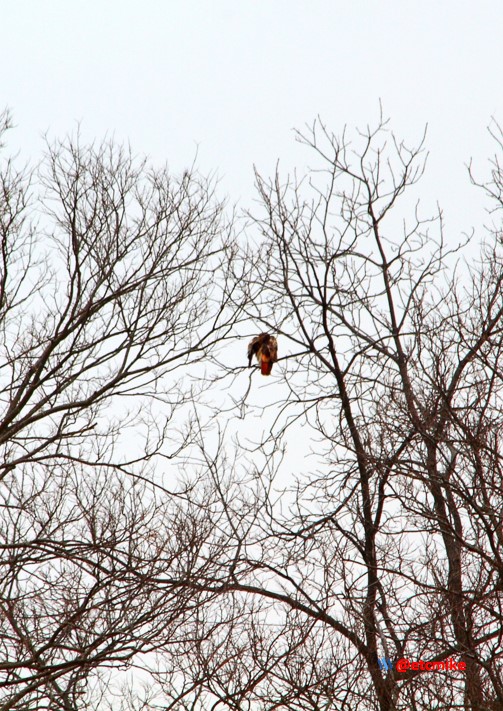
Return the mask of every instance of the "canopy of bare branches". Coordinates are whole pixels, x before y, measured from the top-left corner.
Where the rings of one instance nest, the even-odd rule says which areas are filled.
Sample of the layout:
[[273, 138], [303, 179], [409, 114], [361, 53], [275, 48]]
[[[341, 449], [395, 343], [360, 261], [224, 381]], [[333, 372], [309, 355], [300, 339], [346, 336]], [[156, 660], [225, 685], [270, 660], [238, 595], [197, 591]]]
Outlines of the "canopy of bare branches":
[[[0, 394], [0, 709], [143, 709], [265, 711], [366, 711], [495, 710], [503, 708], [503, 230], [503, 171], [497, 154], [487, 183], [472, 182], [492, 200], [491, 227], [458, 243], [445, 233], [441, 213], [424, 216], [416, 198], [426, 162], [422, 143], [413, 149], [399, 142], [383, 119], [376, 128], [334, 136], [320, 121], [297, 137], [311, 154], [313, 170], [299, 180], [278, 173], [269, 179], [256, 172], [258, 203], [243, 219], [240, 236], [208, 182], [194, 169], [178, 177], [154, 168], [113, 142], [84, 146], [78, 138], [48, 144], [45, 157], [34, 171], [19, 170], [15, 161], [4, 157], [0, 176]], [[246, 343], [259, 332], [277, 336], [280, 358], [265, 387], [256, 367], [247, 366]], [[463, 662], [459, 670], [396, 669], [398, 659]], [[212, 410], [212, 394], [227, 402], [217, 413]], [[297, 455], [301, 474], [290, 475], [289, 464]], [[501, 131], [492, 130], [501, 155]], [[301, 441], [312, 451], [304, 458]]]

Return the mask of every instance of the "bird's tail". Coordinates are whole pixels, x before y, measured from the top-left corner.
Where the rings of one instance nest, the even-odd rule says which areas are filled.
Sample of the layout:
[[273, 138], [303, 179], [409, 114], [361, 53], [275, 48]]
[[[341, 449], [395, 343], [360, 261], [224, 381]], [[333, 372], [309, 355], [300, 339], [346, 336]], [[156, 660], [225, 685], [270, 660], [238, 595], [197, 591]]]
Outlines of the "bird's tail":
[[262, 360], [261, 363], [261, 374], [264, 375], [270, 375], [272, 368], [273, 363], [269, 359], [269, 361]]

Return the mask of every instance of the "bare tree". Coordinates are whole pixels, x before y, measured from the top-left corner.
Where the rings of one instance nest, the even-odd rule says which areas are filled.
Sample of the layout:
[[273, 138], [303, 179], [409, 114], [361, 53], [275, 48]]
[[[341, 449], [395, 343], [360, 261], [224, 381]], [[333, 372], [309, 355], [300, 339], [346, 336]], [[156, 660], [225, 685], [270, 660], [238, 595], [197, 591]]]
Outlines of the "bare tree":
[[[175, 633], [198, 605], [197, 596], [182, 584], [198, 564], [198, 550], [207, 532], [184, 512], [183, 521], [162, 471], [152, 465], [156, 456], [172, 457], [174, 445], [166, 440], [172, 418], [199, 394], [190, 376], [190, 366], [209, 356], [217, 344], [227, 336], [235, 314], [224, 291], [231, 247], [230, 230], [210, 183], [192, 169], [178, 179], [135, 158], [129, 150], [111, 143], [83, 146], [78, 138], [48, 144], [46, 156], [36, 171], [18, 171], [14, 160], [5, 158], [0, 173], [0, 329], [0, 450], [0, 709], [83, 709], [86, 685], [92, 671], [129, 663], [139, 653], [155, 649], [162, 637]], [[2, 116], [2, 135], [9, 126], [9, 116]]]
[[[221, 567], [229, 574], [196, 585], [240, 602], [240, 617], [229, 614], [225, 644], [211, 634], [198, 668], [212, 669], [198, 678], [215, 701], [200, 707], [218, 709], [422, 709], [495, 709], [503, 707], [502, 644], [502, 400], [503, 257], [501, 224], [489, 231], [476, 258], [473, 241], [448, 249], [444, 241], [442, 216], [422, 221], [414, 200], [407, 198], [424, 171], [422, 147], [410, 149], [395, 139], [382, 119], [376, 129], [337, 139], [319, 122], [298, 138], [314, 152], [317, 163], [303, 181], [256, 178], [261, 206], [252, 216], [259, 235], [243, 255], [239, 280], [248, 317], [256, 332], [278, 334], [285, 396], [262, 408], [268, 426], [247, 478], [225, 489], [218, 482], [234, 479], [224, 459], [214, 465], [215, 495], [220, 503], [222, 537]], [[299, 480], [280, 496], [274, 494], [275, 456], [294, 442], [296, 422], [311, 428], [316, 456]], [[393, 663], [401, 659], [443, 662], [452, 657], [466, 669], [439, 672], [421, 668], [398, 671]], [[501, 208], [501, 163], [494, 159], [492, 180], [484, 187]], [[267, 461], [263, 470], [253, 472], [260, 451]]]

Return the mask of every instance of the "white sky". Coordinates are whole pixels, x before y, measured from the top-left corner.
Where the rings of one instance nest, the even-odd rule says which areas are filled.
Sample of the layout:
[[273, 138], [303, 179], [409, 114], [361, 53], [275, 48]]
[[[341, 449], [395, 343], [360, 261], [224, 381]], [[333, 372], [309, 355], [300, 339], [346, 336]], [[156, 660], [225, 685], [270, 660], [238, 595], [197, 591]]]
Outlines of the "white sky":
[[229, 0], [0, 0], [0, 105], [11, 107], [17, 128], [10, 141], [27, 158], [37, 153], [44, 130], [57, 137], [74, 130], [77, 120], [82, 122], [85, 137], [102, 137], [107, 133], [130, 141], [136, 152], [149, 154], [157, 163], [167, 161], [176, 173], [191, 163], [198, 145], [199, 165], [203, 172], [215, 171], [222, 177], [221, 188], [234, 201], [252, 196], [252, 163], [270, 174], [278, 156], [287, 167], [310, 160], [308, 154], [294, 143], [291, 129], [312, 121], [318, 113], [336, 134], [347, 124], [364, 126], [375, 121], [380, 98], [398, 136], [411, 140], [417, 139], [428, 121], [429, 168], [421, 190], [429, 206], [438, 199], [445, 209], [448, 230], [459, 231], [477, 223], [476, 196], [467, 186], [464, 164], [472, 155], [482, 168], [492, 147], [485, 128], [493, 115], [503, 123], [503, 2], [493, 0]]
[[[119, 140], [129, 140], [137, 153], [148, 153], [157, 164], [167, 162], [175, 173], [190, 165], [198, 149], [198, 164], [203, 173], [216, 172], [221, 178], [221, 193], [247, 207], [253, 195], [253, 163], [265, 174], [271, 173], [279, 157], [285, 169], [310, 162], [309, 153], [293, 141], [292, 130], [319, 116], [337, 134], [346, 124], [364, 126], [378, 117], [379, 98], [399, 138], [418, 140], [428, 122], [429, 166], [418, 191], [423, 197], [424, 215], [431, 215], [438, 199], [444, 210], [447, 241], [456, 242], [461, 232], [483, 222], [482, 195], [469, 186], [464, 165], [473, 156], [483, 174], [493, 146], [485, 128], [493, 116], [503, 124], [503, 1], [493, 0], [205, 0], [0, 0], [0, 106], [11, 107], [17, 127], [10, 137], [10, 148], [20, 150], [22, 158], [38, 158], [45, 130], [54, 137], [73, 132], [79, 120], [86, 139], [114, 135]], [[245, 345], [238, 341], [231, 353], [237, 365], [244, 361]], [[263, 397], [265, 384], [255, 378], [254, 386]], [[238, 385], [243, 391], [247, 388], [248, 370]]]

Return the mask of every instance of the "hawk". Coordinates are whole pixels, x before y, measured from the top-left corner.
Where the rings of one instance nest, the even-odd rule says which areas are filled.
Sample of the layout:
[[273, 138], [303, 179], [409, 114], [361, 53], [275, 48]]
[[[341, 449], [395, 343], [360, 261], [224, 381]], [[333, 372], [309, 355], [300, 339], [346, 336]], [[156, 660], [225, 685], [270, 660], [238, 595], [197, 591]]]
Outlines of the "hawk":
[[262, 375], [270, 375], [273, 363], [277, 361], [277, 339], [267, 333], [262, 333], [251, 340], [248, 346], [248, 353], [249, 367], [250, 365], [254, 354], [261, 366], [261, 371]]

